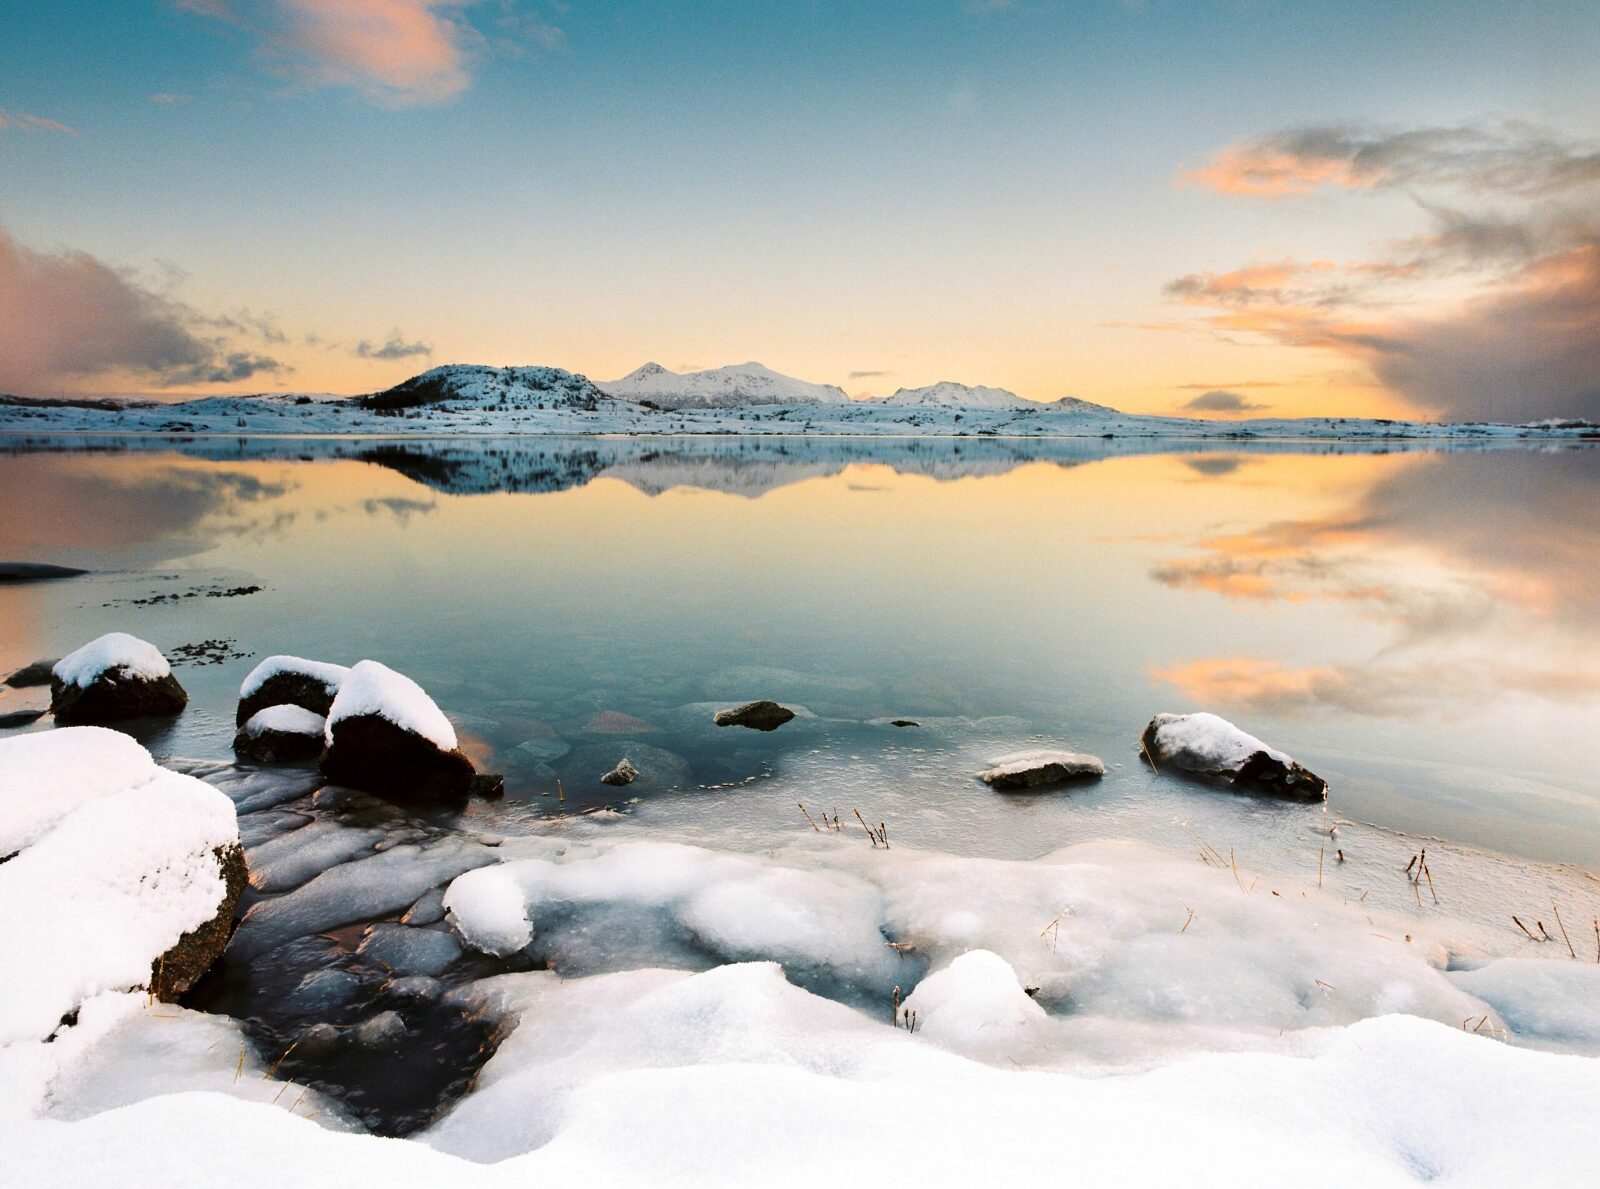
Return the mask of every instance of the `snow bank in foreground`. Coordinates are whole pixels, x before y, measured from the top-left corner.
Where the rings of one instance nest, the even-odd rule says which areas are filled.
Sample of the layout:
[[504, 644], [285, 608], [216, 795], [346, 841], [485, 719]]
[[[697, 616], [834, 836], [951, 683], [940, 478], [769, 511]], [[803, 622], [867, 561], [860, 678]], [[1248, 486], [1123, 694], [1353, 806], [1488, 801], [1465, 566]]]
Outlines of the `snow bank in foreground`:
[[159, 650], [147, 642], [122, 632], [113, 632], [106, 634], [68, 654], [54, 665], [53, 675], [64, 684], [87, 687], [104, 672], [120, 667], [130, 675], [149, 680], [155, 680], [170, 675], [170, 666]]
[[157, 768], [142, 747], [112, 732], [93, 728], [69, 728], [0, 742], [0, 820], [8, 837], [27, 839], [22, 851], [0, 865], [0, 949], [7, 973], [0, 981], [0, 1045], [47, 1037], [85, 1001], [101, 992], [145, 987], [152, 978], [152, 964], [189, 932], [213, 919], [227, 892], [217, 853], [239, 842], [234, 804], [223, 794], [197, 779]]
[[328, 715], [326, 741], [333, 744], [333, 728], [340, 721], [365, 715], [378, 715], [400, 727], [426, 739], [444, 751], [454, 751], [458, 745], [454, 727], [417, 682], [375, 661], [363, 660], [353, 667], [342, 683]]
[[500, 978], [489, 993], [522, 1012], [523, 1023], [486, 1067], [478, 1089], [418, 1143], [333, 1134], [286, 1112], [212, 1093], [155, 1097], [69, 1126], [29, 1121], [0, 1127], [8, 1175], [21, 1185], [70, 1188], [127, 1181], [210, 1188], [223, 1168], [233, 1186], [412, 1184], [495, 1188], [536, 1184], [648, 1185], [1055, 1184], [1068, 1172], [1073, 1185], [1177, 1184], [1224, 1187], [1482, 1185], [1588, 1186], [1593, 1183], [1592, 1119], [1600, 1108], [1600, 1063], [1521, 1050], [1435, 1024], [1397, 1016], [1315, 1034], [1299, 1053], [1224, 1053], [1114, 1077], [1016, 1071], [973, 1062], [787, 984], [774, 966], [745, 964], [696, 976], [641, 970], [566, 984], [544, 972]]

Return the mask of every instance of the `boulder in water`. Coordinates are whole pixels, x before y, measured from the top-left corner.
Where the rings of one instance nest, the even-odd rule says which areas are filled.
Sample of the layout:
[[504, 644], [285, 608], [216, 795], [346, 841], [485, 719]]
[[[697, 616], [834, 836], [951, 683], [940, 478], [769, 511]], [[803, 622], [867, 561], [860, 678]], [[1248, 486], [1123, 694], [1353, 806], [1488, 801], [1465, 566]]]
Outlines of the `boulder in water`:
[[286, 655], [275, 655], [265, 659], [252, 670], [240, 686], [240, 699], [236, 712], [236, 726], [242, 727], [264, 708], [282, 705], [296, 706], [322, 717], [327, 715], [343, 681], [351, 671], [343, 666]]
[[992, 761], [989, 768], [980, 774], [980, 779], [994, 788], [1006, 791], [1044, 787], [1074, 780], [1101, 778], [1105, 772], [1104, 764], [1098, 757], [1067, 751], [1041, 749], [1015, 753], [999, 757]]
[[329, 710], [321, 768], [330, 780], [395, 800], [434, 797], [465, 799], [471, 791], [476, 773], [473, 764], [459, 748], [454, 727], [417, 683], [376, 661], [364, 660], [350, 670]]
[[1299, 800], [1321, 800], [1326, 796], [1327, 783], [1279, 750], [1273, 748], [1219, 716], [1210, 713], [1176, 714], [1165, 713], [1154, 716], [1141, 738], [1144, 751], [1156, 768], [1174, 769], [1198, 777], [1218, 781], [1239, 789]]
[[632, 765], [628, 759], [624, 758], [612, 769], [600, 777], [601, 783], [612, 786], [626, 786], [636, 780], [639, 774], [637, 769]]
[[739, 726], [762, 731], [773, 731], [796, 717], [793, 711], [771, 700], [758, 700], [733, 708], [717, 712], [713, 720], [717, 726]]
[[264, 763], [274, 763], [317, 758], [323, 749], [326, 723], [323, 716], [296, 705], [279, 705], [266, 708], [253, 715], [234, 736], [233, 749], [240, 759]]
[[52, 695], [51, 709], [59, 723], [97, 724], [137, 717], [178, 714], [187, 705], [188, 694], [172, 675], [168, 662], [154, 645], [127, 634], [112, 631], [68, 654], [53, 666], [50, 679]]

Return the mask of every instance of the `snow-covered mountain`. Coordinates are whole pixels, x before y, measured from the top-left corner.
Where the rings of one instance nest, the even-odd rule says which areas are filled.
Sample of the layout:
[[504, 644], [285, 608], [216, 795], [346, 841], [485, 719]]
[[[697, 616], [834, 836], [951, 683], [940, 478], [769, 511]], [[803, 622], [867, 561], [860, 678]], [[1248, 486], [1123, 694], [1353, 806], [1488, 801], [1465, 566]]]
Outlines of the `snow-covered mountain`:
[[439, 366], [419, 374], [387, 390], [355, 399], [361, 409], [382, 413], [429, 407], [465, 411], [469, 409], [493, 409], [498, 411], [567, 409], [593, 412], [618, 403], [583, 376], [550, 366], [503, 367], [452, 364]]
[[848, 402], [849, 396], [837, 386], [811, 383], [780, 374], [755, 361], [689, 373], [675, 373], [651, 361], [619, 380], [601, 383], [598, 388], [611, 396], [669, 409], [726, 408], [739, 406], [807, 404]]
[[985, 386], [972, 386], [950, 381], [942, 381], [932, 385], [911, 389], [902, 388], [877, 402], [889, 406], [1003, 410], [1049, 410], [1057, 412], [1114, 413], [1112, 409], [1071, 397], [1064, 397], [1052, 402], [1038, 402], [1021, 397], [1009, 390]]

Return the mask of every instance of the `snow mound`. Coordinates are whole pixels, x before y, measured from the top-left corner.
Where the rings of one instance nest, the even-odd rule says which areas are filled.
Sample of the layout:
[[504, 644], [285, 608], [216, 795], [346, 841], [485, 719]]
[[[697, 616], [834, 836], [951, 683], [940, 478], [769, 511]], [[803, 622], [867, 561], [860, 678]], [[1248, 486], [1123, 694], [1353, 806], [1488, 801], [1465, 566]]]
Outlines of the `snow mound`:
[[1026, 993], [1012, 967], [1002, 958], [987, 950], [973, 950], [958, 957], [946, 967], [924, 979], [904, 1005], [905, 1022], [951, 1048], [1000, 1056], [1028, 1043], [1027, 1028], [1045, 1023], [1047, 1013]]
[[257, 693], [269, 680], [282, 675], [303, 676], [320, 682], [333, 691], [337, 691], [351, 671], [348, 667], [287, 655], [275, 655], [266, 658], [252, 670], [241, 685], [239, 695], [241, 699], [246, 699]]
[[376, 661], [364, 660], [353, 667], [341, 685], [326, 721], [326, 742], [333, 743], [333, 728], [339, 721], [366, 715], [377, 715], [402, 728], [426, 739], [444, 751], [454, 751], [458, 744], [454, 728], [440, 709], [416, 682]]
[[1163, 757], [1182, 757], [1185, 767], [1220, 772], [1237, 770], [1253, 753], [1264, 752], [1273, 759], [1285, 764], [1294, 762], [1287, 754], [1271, 747], [1219, 716], [1205, 712], [1182, 714], [1157, 714], [1150, 724]]
[[458, 877], [445, 892], [443, 904], [457, 930], [469, 945], [483, 952], [502, 957], [508, 956], [528, 944], [532, 938], [525, 897], [514, 875], [502, 865], [477, 869]]
[[0, 859], [10, 855], [38, 839], [62, 817], [82, 803], [147, 784], [163, 774], [146, 750], [128, 735], [102, 727], [68, 727], [49, 732], [13, 737], [0, 742]]
[[323, 716], [295, 705], [278, 705], [261, 710], [251, 717], [242, 729], [248, 735], [258, 735], [269, 731], [287, 734], [314, 736], [322, 736], [326, 728], [326, 721]]
[[1501, 958], [1472, 970], [1452, 972], [1450, 978], [1458, 987], [1494, 1008], [1514, 1032], [1523, 1037], [1579, 1046], [1600, 1055], [1600, 962], [1515, 958]]
[[[57, 789], [82, 781], [94, 793], [53, 818], [37, 814], [30, 824], [31, 844], [0, 866], [0, 947], [11, 973], [0, 983], [0, 1044], [47, 1037], [87, 999], [104, 992], [143, 988], [152, 980], [152, 963], [217, 914], [227, 891], [217, 855], [239, 841], [234, 805], [224, 794], [194, 778], [160, 769], [136, 743], [137, 756], [108, 746], [101, 732], [84, 727], [0, 742], [0, 774], [10, 769], [17, 743], [43, 743], [20, 751], [21, 766], [53, 765]], [[128, 760], [126, 772], [109, 765]], [[72, 798], [58, 797], [58, 809]], [[0, 781], [14, 787], [15, 776]]]
[[110, 632], [64, 656], [54, 667], [53, 675], [64, 684], [86, 687], [110, 669], [123, 669], [131, 676], [154, 680], [170, 675], [170, 666], [159, 650], [147, 642], [122, 632]]

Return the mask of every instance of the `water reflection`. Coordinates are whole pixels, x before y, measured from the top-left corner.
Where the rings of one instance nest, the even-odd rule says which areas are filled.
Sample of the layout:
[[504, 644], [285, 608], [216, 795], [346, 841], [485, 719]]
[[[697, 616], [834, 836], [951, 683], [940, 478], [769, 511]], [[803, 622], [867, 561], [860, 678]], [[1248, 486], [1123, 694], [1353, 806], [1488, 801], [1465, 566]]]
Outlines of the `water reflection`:
[[[17, 666], [116, 627], [169, 648], [224, 638], [240, 653], [290, 652], [344, 662], [377, 656], [421, 680], [488, 763], [508, 774], [508, 813], [549, 813], [558, 779], [577, 808], [608, 805], [662, 822], [704, 815], [768, 826], [797, 799], [877, 797], [908, 841], [993, 853], [1035, 853], [1111, 822], [1247, 812], [1158, 784], [1139, 766], [1133, 740], [1152, 712], [1206, 707], [1231, 714], [1334, 780], [1339, 811], [1403, 828], [1593, 865], [1600, 850], [1594, 567], [1600, 524], [1593, 451], [1428, 454], [1224, 442], [711, 439], [552, 441], [197, 439], [147, 453], [95, 440], [16, 442], [0, 454], [0, 477], [20, 513], [0, 521], [0, 556], [88, 565], [98, 573], [67, 584], [0, 590], [0, 666]], [[1113, 765], [1102, 787], [1021, 807], [976, 792], [970, 775], [992, 754], [1038, 741], [1100, 753]], [[192, 709], [151, 741], [164, 755], [225, 756], [243, 659], [180, 672]], [[716, 706], [773, 696], [810, 712], [770, 737], [710, 725]], [[625, 754], [648, 773], [633, 806], [596, 778]], [[219, 582], [265, 588], [245, 598], [134, 601]]]

